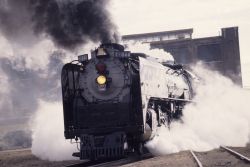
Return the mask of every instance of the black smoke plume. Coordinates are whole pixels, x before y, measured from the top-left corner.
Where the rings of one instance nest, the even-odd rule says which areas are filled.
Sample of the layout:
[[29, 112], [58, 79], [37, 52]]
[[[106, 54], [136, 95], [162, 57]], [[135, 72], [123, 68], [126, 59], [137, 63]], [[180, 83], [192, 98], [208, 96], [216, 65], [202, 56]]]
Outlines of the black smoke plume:
[[0, 0], [0, 30], [5, 37], [14, 41], [22, 41], [23, 38], [33, 41], [32, 34], [39, 35], [44, 35], [52, 39], [57, 46], [72, 50], [89, 41], [98, 42], [115, 42], [117, 39], [117, 33], [114, 24], [111, 22], [109, 13], [107, 7], [109, 0]]

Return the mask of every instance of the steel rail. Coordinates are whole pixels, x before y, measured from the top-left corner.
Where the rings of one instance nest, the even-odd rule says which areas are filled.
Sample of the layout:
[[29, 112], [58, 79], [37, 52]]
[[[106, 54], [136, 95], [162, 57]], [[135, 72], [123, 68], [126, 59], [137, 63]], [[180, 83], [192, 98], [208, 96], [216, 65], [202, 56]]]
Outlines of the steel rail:
[[[70, 164], [64, 165], [62, 166], [64, 167], [78, 167], [79, 165], [79, 167], [83, 165], [84, 162], [75, 162]], [[90, 162], [88, 161], [86, 162], [84, 163], [86, 163]]]
[[250, 158], [247, 157], [229, 148], [225, 146], [220, 146], [220, 148], [221, 148], [236, 156], [242, 159], [243, 160], [244, 160], [248, 163], [250, 163]]
[[117, 164], [124, 162], [124, 163], [129, 162], [129, 159], [127, 158], [122, 158], [124, 159], [116, 160], [111, 161], [98, 164], [92, 165], [89, 167], [103, 167], [108, 166], [106, 167], [115, 166], [115, 164], [119, 163]]
[[135, 162], [151, 158], [153, 157], [151, 153], [147, 153], [145, 154], [144, 154], [140, 156], [137, 155], [137, 156], [122, 158], [124, 159], [116, 160], [112, 161], [99, 164], [93, 165], [90, 167], [107, 167], [118, 166], [126, 164]]
[[190, 152], [192, 155], [198, 166], [199, 167], [203, 167], [202, 163], [200, 161], [193, 151], [191, 149]]
[[67, 167], [79, 167], [83, 166], [94, 167], [107, 167], [118, 166], [130, 163], [139, 161], [141, 160], [148, 159], [153, 157], [152, 154], [148, 153], [144, 154], [142, 156], [128, 157], [116, 160], [113, 160], [105, 162], [86, 161], [84, 162], [75, 163], [68, 165], [64, 166]]

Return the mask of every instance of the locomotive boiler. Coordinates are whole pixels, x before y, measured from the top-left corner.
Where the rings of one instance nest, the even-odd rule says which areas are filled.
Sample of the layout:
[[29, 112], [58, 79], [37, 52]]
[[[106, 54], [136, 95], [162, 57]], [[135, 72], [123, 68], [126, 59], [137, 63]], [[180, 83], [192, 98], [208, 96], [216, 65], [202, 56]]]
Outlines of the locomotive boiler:
[[173, 119], [177, 119], [182, 115], [182, 111], [185, 104], [191, 101], [193, 95], [192, 86], [192, 75], [180, 65], [169, 63], [160, 63], [153, 61], [147, 59], [147, 55], [140, 53], [133, 53], [124, 50], [123, 46], [118, 44], [111, 43], [107, 44], [103, 44], [91, 52], [91, 58], [87, 55], [78, 56], [78, 59], [63, 66], [61, 77], [64, 117], [65, 139], [74, 139], [79, 144], [79, 152], [72, 154], [83, 159], [93, 159], [91, 160], [123, 157], [130, 152], [138, 152], [140, 155], [143, 151], [143, 143], [151, 139], [159, 126], [168, 126]]

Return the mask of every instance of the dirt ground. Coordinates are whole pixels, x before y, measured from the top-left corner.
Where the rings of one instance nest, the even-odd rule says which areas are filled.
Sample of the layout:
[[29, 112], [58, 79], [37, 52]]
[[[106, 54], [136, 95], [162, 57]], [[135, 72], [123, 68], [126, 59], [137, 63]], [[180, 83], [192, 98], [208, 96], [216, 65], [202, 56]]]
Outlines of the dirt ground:
[[[22, 150], [4, 151], [0, 151], [0, 167], [41, 167], [45, 166], [52, 167], [61, 167], [80, 162], [81, 161], [68, 161], [54, 162], [41, 160], [33, 155], [29, 149], [20, 149]], [[136, 162], [124, 165], [122, 167], [196, 167], [197, 165], [194, 160], [194, 159], [189, 151], [183, 151], [178, 153], [155, 157], [141, 161]], [[197, 152], [195, 153], [199, 159], [202, 163], [204, 167], [212, 167], [216, 166], [231, 167], [246, 167], [250, 165], [232, 155], [227, 152], [220, 149], [216, 149], [208, 152], [200, 152], [202, 153]], [[239, 152], [249, 157], [250, 153], [250, 144], [246, 147], [242, 148], [238, 147], [239, 148], [233, 148], [234, 150]]]
[[31, 154], [31, 150], [29, 149], [19, 149], [21, 150], [5, 151], [1, 151], [0, 154], [0, 167], [61, 167], [69, 165], [74, 163], [78, 161], [68, 161], [54, 162], [41, 160], [33, 155]]
[[[184, 151], [182, 152], [163, 156], [155, 157], [151, 159], [146, 160], [133, 163], [124, 165], [121, 167], [194, 167], [198, 166], [194, 160], [194, 159], [191, 154], [190, 151]], [[247, 163], [236, 157], [224, 150], [220, 149], [217, 149], [206, 152], [195, 152], [196, 155], [201, 162], [203, 166], [204, 167], [250, 167], [250, 163]], [[250, 158], [250, 145], [247, 145], [247, 147], [243, 147], [231, 148], [234, 150]]]
[[156, 157], [142, 161], [137, 162], [129, 164], [124, 165], [121, 167], [195, 167], [197, 166], [191, 155], [189, 151], [185, 151], [183, 152], [178, 153], [174, 154], [171, 154], [163, 156]]

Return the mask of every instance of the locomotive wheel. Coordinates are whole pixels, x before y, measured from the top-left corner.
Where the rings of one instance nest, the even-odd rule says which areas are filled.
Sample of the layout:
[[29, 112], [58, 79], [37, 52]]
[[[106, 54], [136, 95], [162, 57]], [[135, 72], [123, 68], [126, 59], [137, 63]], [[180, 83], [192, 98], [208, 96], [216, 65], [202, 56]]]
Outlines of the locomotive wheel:
[[143, 144], [144, 143], [140, 142], [136, 144], [136, 148], [135, 149], [138, 155], [143, 155], [144, 151], [143, 148]]

